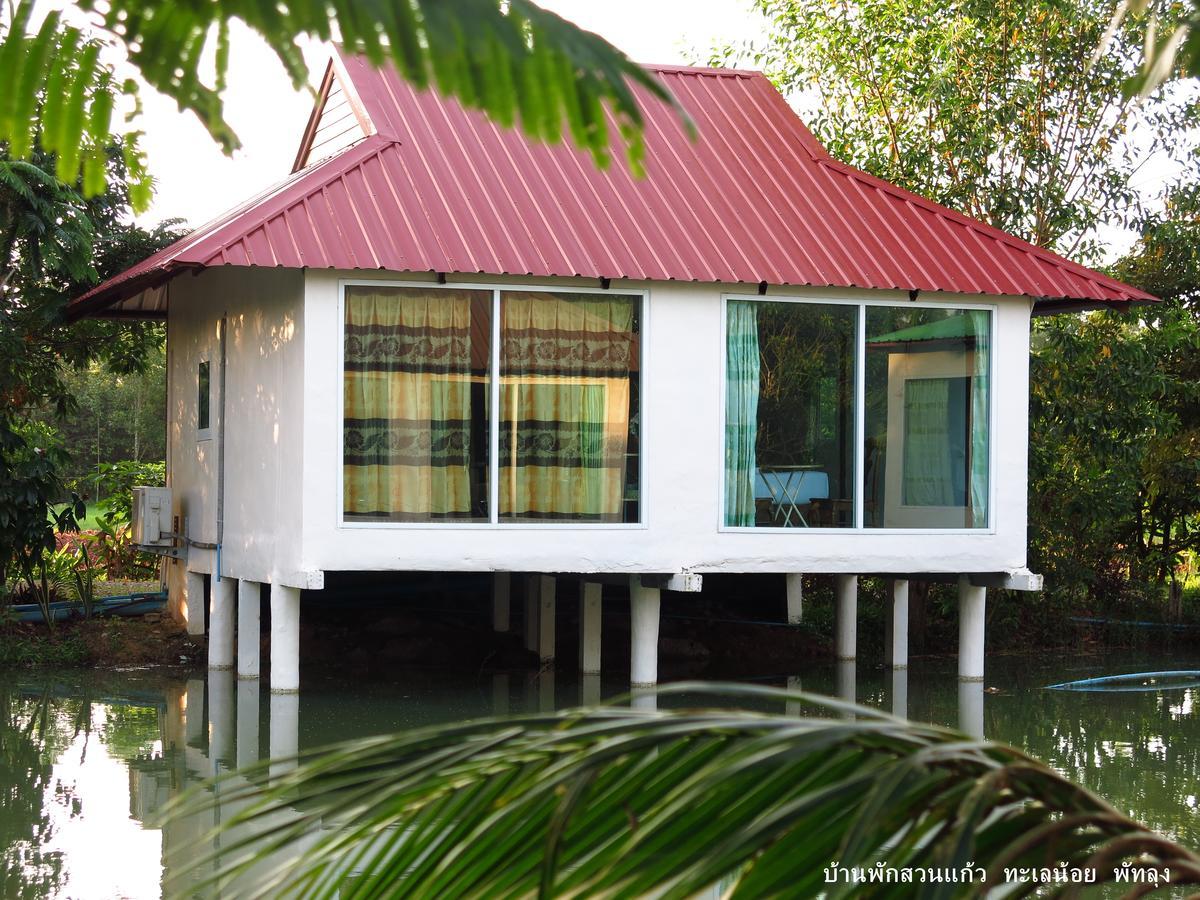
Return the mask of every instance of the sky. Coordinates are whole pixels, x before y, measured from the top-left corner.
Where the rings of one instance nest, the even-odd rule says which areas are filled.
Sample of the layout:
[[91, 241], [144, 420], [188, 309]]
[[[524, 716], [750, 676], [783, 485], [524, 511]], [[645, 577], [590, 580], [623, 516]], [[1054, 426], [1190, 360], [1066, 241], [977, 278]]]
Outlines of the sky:
[[[143, 93], [144, 113], [139, 123], [158, 192], [153, 205], [139, 220], [148, 226], [168, 218], [182, 218], [197, 227], [288, 176], [313, 101], [310, 92], [294, 90], [280, 63], [261, 40], [244, 28], [235, 28], [232, 35], [226, 117], [244, 145], [231, 158], [224, 155], [192, 114], [181, 114], [173, 102], [148, 90]], [[542, 0], [541, 5], [608, 39], [636, 61], [647, 63], [686, 63], [690, 47], [705, 49], [719, 41], [740, 41], [761, 34], [762, 17], [750, 9], [746, 0]], [[329, 57], [329, 49], [317, 43], [303, 46], [315, 86]]]

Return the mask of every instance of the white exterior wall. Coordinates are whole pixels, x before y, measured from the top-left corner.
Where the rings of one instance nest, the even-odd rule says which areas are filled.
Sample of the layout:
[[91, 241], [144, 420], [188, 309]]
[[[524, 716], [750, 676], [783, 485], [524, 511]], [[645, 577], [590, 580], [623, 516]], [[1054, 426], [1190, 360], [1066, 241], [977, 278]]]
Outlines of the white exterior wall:
[[[304, 350], [302, 327], [303, 277], [300, 271], [247, 268], [214, 268], [197, 275], [176, 277], [169, 287], [168, 342], [168, 425], [167, 478], [173, 494], [174, 514], [185, 520], [191, 540], [216, 543], [220, 421], [222, 412], [220, 320], [227, 318], [226, 358], [224, 528], [220, 564], [222, 578], [293, 583], [309, 578], [301, 565], [301, 470], [304, 411], [302, 394]], [[185, 570], [210, 574], [217, 570], [217, 552], [193, 547], [189, 549], [186, 564], [172, 562], [168, 568], [173, 612], [179, 617]], [[198, 439], [197, 374], [200, 361], [210, 360], [210, 437]]]
[[[1017, 570], [1026, 563], [1029, 299], [1021, 297], [990, 297], [946, 294], [923, 295], [918, 300], [952, 306], [966, 303], [994, 305], [991, 453], [992, 528], [970, 531], [902, 532], [877, 529], [725, 531], [722, 526], [724, 362], [722, 296], [754, 292], [745, 285], [612, 282], [611, 290], [647, 290], [643, 331], [643, 440], [642, 523], [637, 525], [548, 525], [340, 524], [341, 473], [339, 280], [431, 281], [429, 273], [393, 275], [357, 272], [307, 271], [304, 281], [304, 356], [303, 477], [292, 482], [303, 495], [301, 568], [319, 570], [509, 571], [643, 573], [692, 572], [960, 573]], [[772, 287], [766, 297], [909, 300], [908, 293]], [[527, 284], [595, 287], [595, 281], [560, 279], [467, 278], [450, 276], [450, 284]], [[295, 533], [290, 527], [277, 540], [290, 540]]]

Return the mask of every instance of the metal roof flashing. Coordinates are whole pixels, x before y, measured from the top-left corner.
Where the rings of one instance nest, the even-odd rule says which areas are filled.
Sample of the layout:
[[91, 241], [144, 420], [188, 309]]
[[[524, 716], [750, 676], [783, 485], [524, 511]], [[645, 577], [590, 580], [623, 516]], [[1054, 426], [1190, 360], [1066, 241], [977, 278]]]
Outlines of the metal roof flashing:
[[[223, 265], [629, 280], [837, 287], [1031, 297], [1035, 314], [1153, 299], [1150, 295], [841, 163], [830, 156], [770, 82], [760, 72], [649, 65], [693, 122], [699, 138], [691, 140], [676, 108], [635, 86], [645, 119], [645, 177], [635, 178], [620, 158], [601, 171], [587, 153], [569, 144], [543, 145], [431, 90], [416, 89], [392, 70], [337, 51], [326, 70], [289, 178], [71, 302], [69, 318], [148, 309], [139, 292], [165, 283], [181, 270]], [[353, 141], [322, 161], [311, 161], [319, 131], [326, 147]], [[333, 94], [338, 108], [322, 123]]]

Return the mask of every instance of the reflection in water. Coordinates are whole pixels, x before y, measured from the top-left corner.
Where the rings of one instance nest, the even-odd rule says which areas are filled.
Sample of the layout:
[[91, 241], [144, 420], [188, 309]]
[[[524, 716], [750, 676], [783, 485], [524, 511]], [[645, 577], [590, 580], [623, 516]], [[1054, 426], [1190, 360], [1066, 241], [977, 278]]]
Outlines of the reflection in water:
[[[211, 829], [241, 808], [228, 800], [198, 819], [172, 821], [163, 832], [146, 825], [182, 789], [263, 754], [286, 756], [339, 739], [495, 714], [547, 711], [558, 700], [595, 702], [629, 690], [627, 684], [555, 674], [461, 678], [445, 673], [399, 673], [396, 685], [321, 682], [311, 678], [304, 695], [268, 694], [258, 681], [236, 681], [228, 671], [185, 680], [155, 675], [110, 673], [101, 678], [26, 676], [0, 683], [1, 896], [17, 898], [157, 898], [165, 873], [176, 872], [214, 846]], [[1146, 661], [1128, 658], [1086, 665], [1086, 670], [1066, 671], [1061, 663], [1040, 669], [1028, 660], [989, 660], [991, 694], [979, 683], [959, 684], [952, 659], [915, 666], [909, 670], [874, 669], [864, 663], [820, 666], [776, 683], [849, 699], [1023, 747], [1147, 824], [1193, 846], [1200, 846], [1200, 817], [1195, 816], [1200, 773], [1200, 689], [1139, 693], [1091, 694], [1044, 691], [1041, 686], [1066, 678], [1136, 669]], [[691, 705], [711, 699], [638, 692], [632, 701], [639, 706]], [[193, 872], [170, 896], [190, 897], [201, 872]], [[775, 711], [800, 714], [794, 703], [777, 703]], [[291, 764], [271, 767], [275, 778]]]

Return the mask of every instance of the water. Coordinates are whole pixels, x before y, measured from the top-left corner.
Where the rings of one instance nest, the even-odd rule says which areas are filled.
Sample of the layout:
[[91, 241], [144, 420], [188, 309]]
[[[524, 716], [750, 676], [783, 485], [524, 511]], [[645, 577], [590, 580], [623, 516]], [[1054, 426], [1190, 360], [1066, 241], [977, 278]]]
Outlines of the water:
[[[301, 697], [272, 697], [258, 683], [237, 682], [229, 672], [189, 677], [141, 670], [137, 672], [0, 675], [0, 845], [3, 849], [0, 895], [6, 898], [68, 897], [76, 900], [161, 897], [164, 875], [195, 856], [212, 821], [172, 823], [164, 830], [148, 824], [165, 802], [185, 788], [231, 766], [344, 738], [498, 713], [573, 705], [622, 692], [625, 686], [558, 675], [504, 675], [469, 677], [446, 672], [398, 673], [395, 684], [366, 684], [310, 677]], [[1151, 827], [1192, 846], [1199, 846], [1200, 689], [1112, 693], [1072, 693], [1041, 690], [1048, 683], [1113, 673], [1192, 667], [1191, 660], [1125, 655], [1106, 658], [990, 658], [987, 686], [957, 684], [953, 660], [920, 663], [906, 673], [828, 665], [772, 682], [814, 692], [855, 697], [864, 704], [906, 713], [912, 718], [978, 732], [1031, 752]]]

